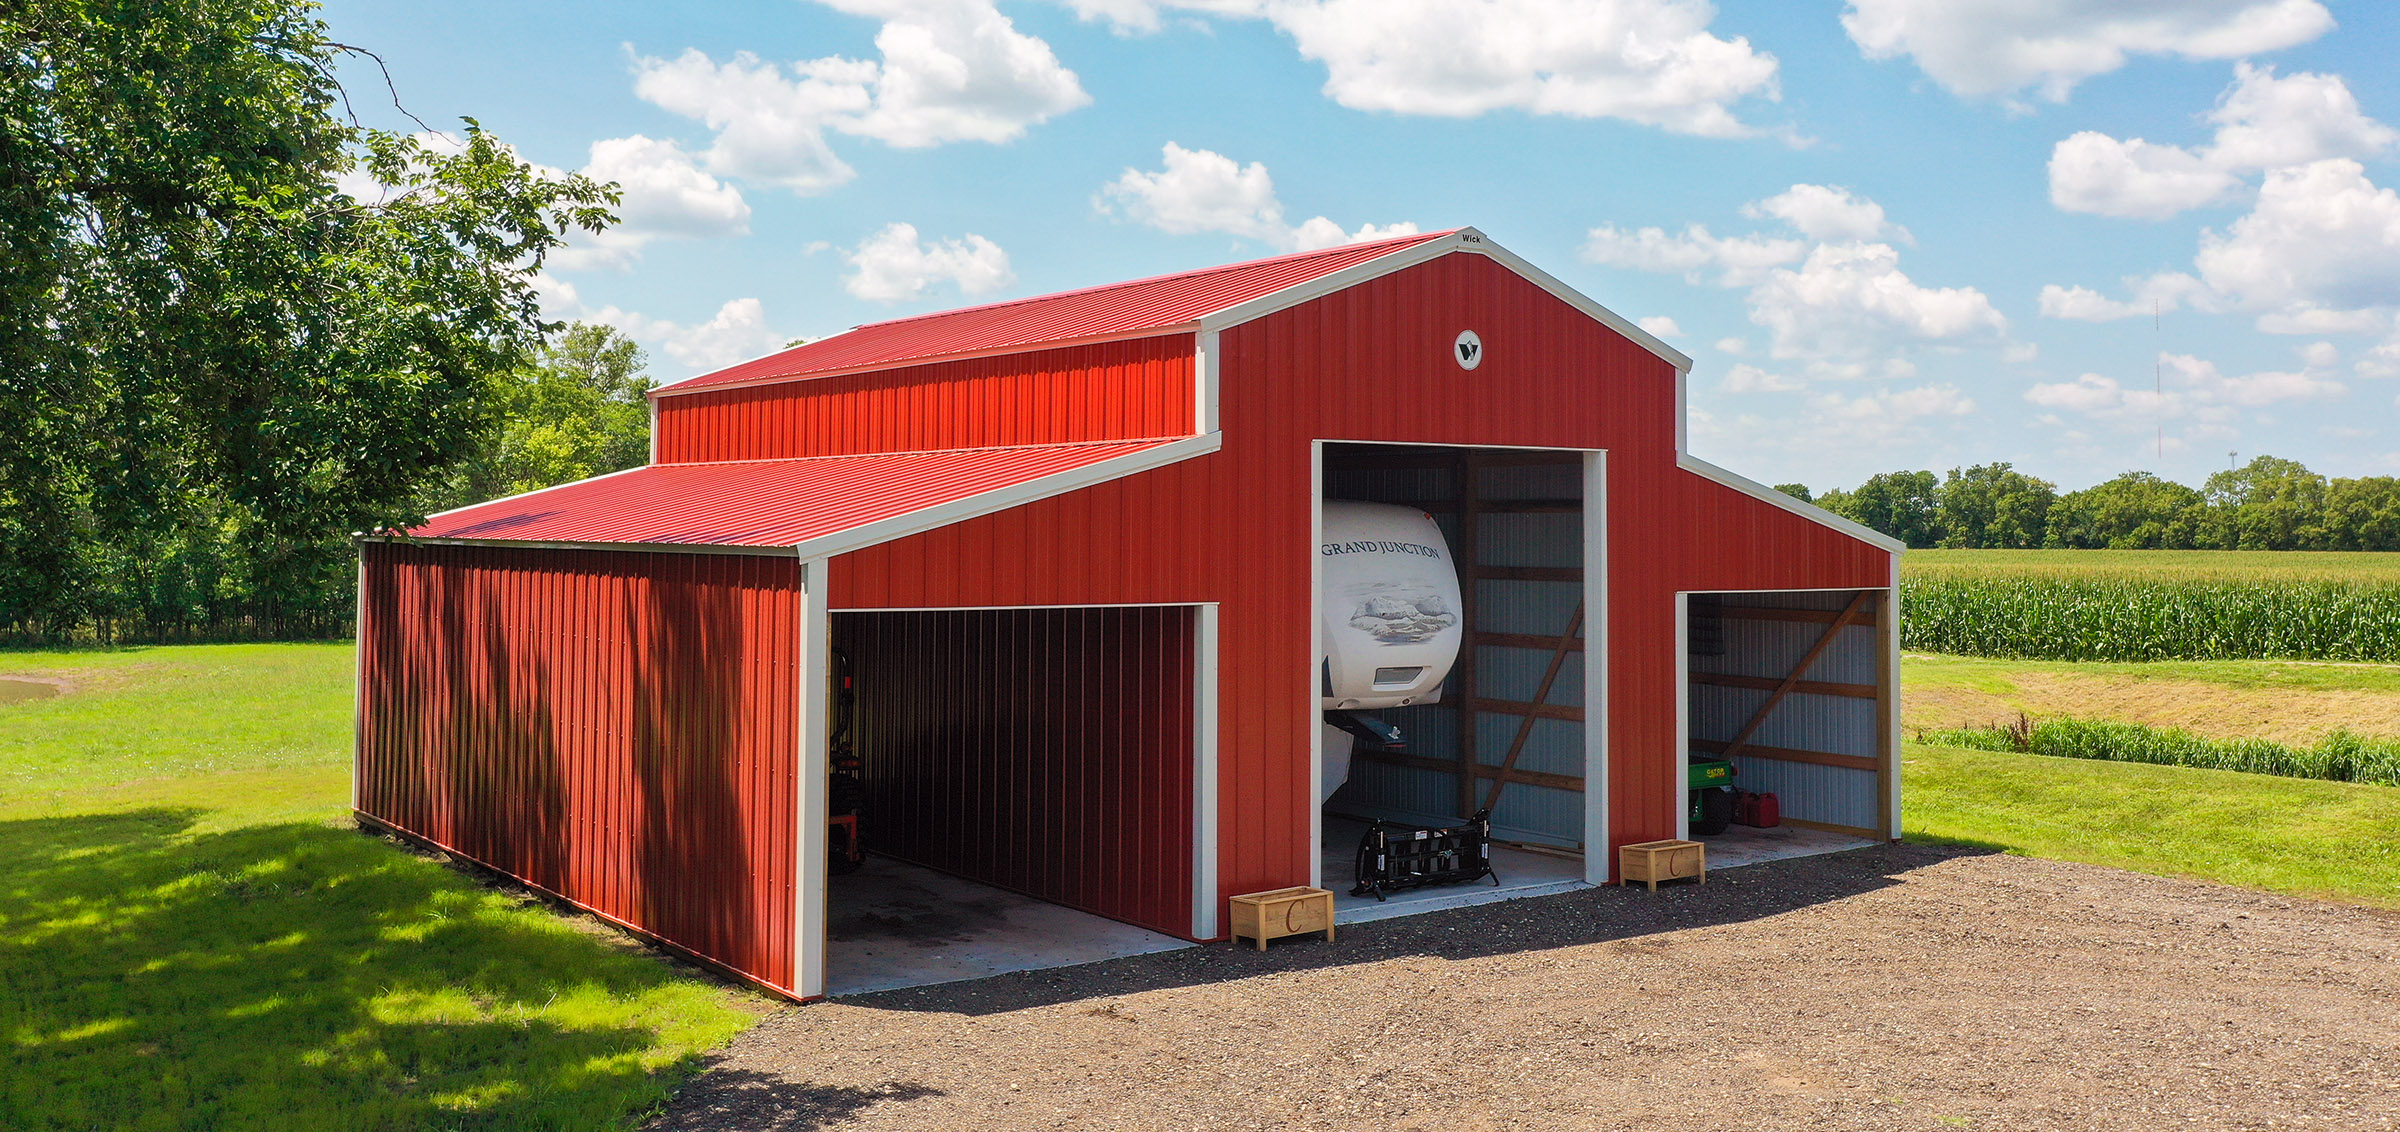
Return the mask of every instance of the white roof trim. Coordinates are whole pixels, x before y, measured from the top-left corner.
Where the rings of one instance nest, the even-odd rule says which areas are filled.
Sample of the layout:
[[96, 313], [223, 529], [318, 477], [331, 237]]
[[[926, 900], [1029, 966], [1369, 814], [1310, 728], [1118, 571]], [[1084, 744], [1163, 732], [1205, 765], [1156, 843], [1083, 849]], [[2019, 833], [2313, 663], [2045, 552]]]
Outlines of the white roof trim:
[[1010, 485], [1003, 488], [848, 529], [799, 544], [794, 551], [802, 558], [828, 558], [1124, 477], [1215, 452], [1222, 446], [1222, 434], [1213, 432], [1165, 443], [1156, 447]]
[[1605, 307], [1490, 240], [1478, 230], [1468, 226], [1444, 237], [1401, 249], [1303, 283], [1201, 317], [1200, 330], [1211, 333], [1279, 311], [1448, 254], [1463, 252], [1484, 255], [1629, 339], [1681, 371], [1689, 371], [1692, 359]]
[[1677, 462], [1680, 468], [1779, 508], [1790, 513], [1878, 547], [1896, 556], [1907, 551], [1905, 543], [1863, 525], [1687, 454], [1679, 454]]

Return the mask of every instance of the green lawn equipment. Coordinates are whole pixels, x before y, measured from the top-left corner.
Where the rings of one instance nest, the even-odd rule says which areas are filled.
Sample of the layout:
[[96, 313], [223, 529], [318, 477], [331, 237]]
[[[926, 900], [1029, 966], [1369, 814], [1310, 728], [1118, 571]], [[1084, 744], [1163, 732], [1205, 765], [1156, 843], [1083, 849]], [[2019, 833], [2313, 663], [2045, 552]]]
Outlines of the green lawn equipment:
[[1731, 782], [1737, 770], [1725, 760], [1693, 757], [1688, 761], [1689, 833], [1696, 836], [1710, 836], [1723, 833], [1732, 823], [1735, 793]]

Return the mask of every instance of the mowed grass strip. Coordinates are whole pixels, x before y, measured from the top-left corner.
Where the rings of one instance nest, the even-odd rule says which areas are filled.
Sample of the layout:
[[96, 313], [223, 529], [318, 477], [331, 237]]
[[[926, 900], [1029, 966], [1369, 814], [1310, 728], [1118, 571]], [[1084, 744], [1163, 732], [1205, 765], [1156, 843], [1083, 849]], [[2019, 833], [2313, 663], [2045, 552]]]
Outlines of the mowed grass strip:
[[1904, 824], [1911, 839], [1974, 845], [2034, 856], [2070, 860], [2400, 909], [2400, 789], [2171, 766], [2100, 762], [1909, 743], [1904, 746]]
[[2372, 738], [2400, 740], [2400, 665], [2305, 661], [2187, 661], [2084, 663], [1910, 653], [1903, 660], [1903, 718], [1911, 732], [2012, 723], [2021, 714], [2037, 719], [2064, 717], [2107, 719], [2187, 730], [2216, 739], [2258, 738], [2296, 746], [2310, 746], [2343, 729]]
[[1903, 558], [1903, 646], [1913, 650], [1969, 655], [2084, 661], [2214, 660], [2280, 658], [2378, 662], [2400, 661], [2400, 554], [2182, 551], [1914, 551]]
[[0, 1129], [626, 1129], [661, 1102], [702, 1051], [724, 1042], [768, 1009], [764, 1000], [660, 959], [607, 931], [498, 891], [348, 825], [352, 652], [344, 645], [237, 645], [0, 655], [0, 676], [33, 676], [68, 688], [60, 697], [0, 706], [0, 1063]]

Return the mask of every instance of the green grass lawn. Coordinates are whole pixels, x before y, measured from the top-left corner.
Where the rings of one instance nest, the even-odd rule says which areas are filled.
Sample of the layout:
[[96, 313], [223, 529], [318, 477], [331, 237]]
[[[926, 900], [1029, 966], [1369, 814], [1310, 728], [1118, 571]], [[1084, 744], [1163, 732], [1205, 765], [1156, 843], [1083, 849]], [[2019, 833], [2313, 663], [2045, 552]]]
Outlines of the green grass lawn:
[[702, 1051], [724, 1042], [767, 1010], [768, 1002], [631, 947], [618, 935], [488, 887], [349, 826], [352, 655], [349, 646], [283, 644], [0, 653], [0, 676], [33, 675], [67, 684], [64, 696], [0, 706], [0, 1049], [0, 1129], [596, 1129], [628, 1127], [661, 1100]]
[[1978, 845], [2027, 855], [2071, 860], [2400, 909], [2400, 789], [2168, 766], [2087, 761], [1909, 743], [1903, 751], [1904, 824], [1911, 839]]

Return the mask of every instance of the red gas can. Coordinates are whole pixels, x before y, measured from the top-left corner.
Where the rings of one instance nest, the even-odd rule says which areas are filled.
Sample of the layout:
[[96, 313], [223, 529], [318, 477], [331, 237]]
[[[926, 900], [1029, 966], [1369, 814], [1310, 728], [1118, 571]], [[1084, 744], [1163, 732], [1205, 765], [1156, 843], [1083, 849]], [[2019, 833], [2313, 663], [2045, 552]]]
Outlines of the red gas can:
[[1739, 824], [1762, 828], [1771, 828], [1780, 825], [1780, 810], [1777, 796], [1772, 793], [1759, 793], [1743, 791], [1737, 794], [1734, 805], [1733, 821]]

